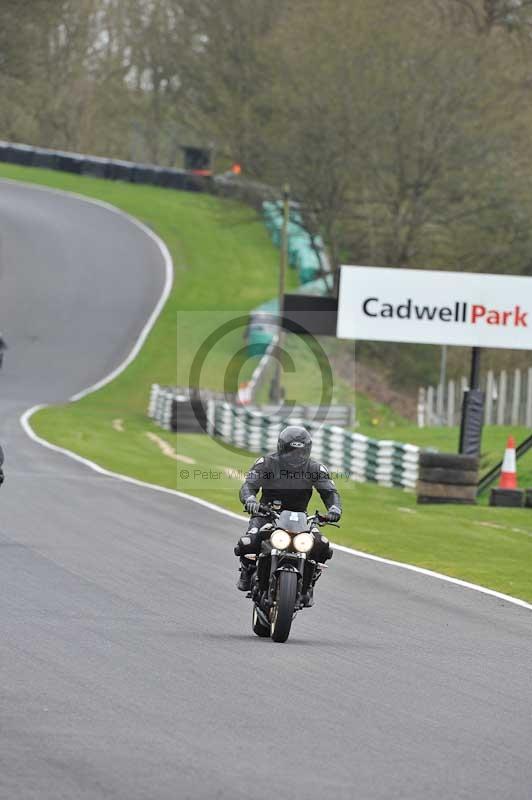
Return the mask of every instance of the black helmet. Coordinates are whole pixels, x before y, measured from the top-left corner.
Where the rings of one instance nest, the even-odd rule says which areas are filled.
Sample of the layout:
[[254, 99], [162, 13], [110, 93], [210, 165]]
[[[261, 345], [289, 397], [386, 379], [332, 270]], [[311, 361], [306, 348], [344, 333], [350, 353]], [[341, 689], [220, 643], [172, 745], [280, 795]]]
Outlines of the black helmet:
[[288, 426], [281, 431], [279, 435], [277, 449], [278, 454], [281, 460], [289, 467], [296, 468], [304, 466], [309, 459], [312, 445], [312, 438], [310, 434], [304, 427], [298, 426]]

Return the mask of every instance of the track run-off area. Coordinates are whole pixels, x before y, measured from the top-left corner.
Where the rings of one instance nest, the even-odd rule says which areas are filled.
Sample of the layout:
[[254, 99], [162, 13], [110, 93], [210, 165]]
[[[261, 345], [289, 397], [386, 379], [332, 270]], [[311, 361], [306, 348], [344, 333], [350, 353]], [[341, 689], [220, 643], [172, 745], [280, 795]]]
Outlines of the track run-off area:
[[532, 610], [427, 575], [338, 551], [316, 590], [316, 607], [297, 616], [289, 642], [279, 646], [251, 635], [251, 603], [235, 590], [236, 560], [231, 551], [244, 522], [182, 497], [99, 473], [32, 440], [19, 422], [29, 407], [65, 401], [114, 372], [128, 358], [164, 296], [169, 269], [157, 240], [127, 217], [86, 199], [0, 181], [0, 326], [10, 346], [0, 378], [0, 441], [6, 454], [6, 482], [0, 490], [0, 689], [0, 796], [2, 800], [123, 798], [129, 800], [240, 798], [404, 800], [529, 800], [532, 795], [532, 637]]

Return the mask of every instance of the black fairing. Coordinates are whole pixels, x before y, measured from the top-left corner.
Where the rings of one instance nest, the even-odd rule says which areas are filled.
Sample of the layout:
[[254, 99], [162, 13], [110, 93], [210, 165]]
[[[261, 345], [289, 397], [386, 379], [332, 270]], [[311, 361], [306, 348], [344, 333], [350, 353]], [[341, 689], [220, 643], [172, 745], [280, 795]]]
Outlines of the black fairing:
[[303, 512], [297, 512], [286, 510], [281, 512], [277, 521], [277, 527], [282, 529], [290, 533], [297, 533], [308, 530], [307, 515]]

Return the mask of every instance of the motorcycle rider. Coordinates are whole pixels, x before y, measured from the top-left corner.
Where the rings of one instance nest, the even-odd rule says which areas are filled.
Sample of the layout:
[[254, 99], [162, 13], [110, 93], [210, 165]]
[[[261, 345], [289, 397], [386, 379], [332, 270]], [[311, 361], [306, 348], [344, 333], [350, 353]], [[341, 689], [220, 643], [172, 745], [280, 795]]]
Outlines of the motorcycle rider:
[[0, 370], [3, 365], [4, 355], [6, 349], [7, 351], [7, 345], [4, 337], [2, 332], [0, 332]]
[[[259, 516], [260, 505], [280, 501], [283, 509], [305, 512], [315, 487], [327, 508], [327, 519], [331, 522], [337, 522], [342, 514], [340, 496], [326, 466], [310, 458], [312, 437], [304, 427], [291, 425], [281, 431], [278, 438], [277, 452], [258, 458], [250, 469], [240, 490], [239, 497], [251, 517], [247, 531], [239, 540], [234, 553], [240, 557], [240, 576], [236, 587], [241, 591], [249, 591], [255, 565], [245, 555], [260, 554], [262, 538], [260, 527], [266, 523], [264, 516]], [[333, 555], [327, 538], [314, 531], [315, 543], [309, 556], [321, 564]], [[260, 490], [261, 494], [260, 502], [257, 496]]]

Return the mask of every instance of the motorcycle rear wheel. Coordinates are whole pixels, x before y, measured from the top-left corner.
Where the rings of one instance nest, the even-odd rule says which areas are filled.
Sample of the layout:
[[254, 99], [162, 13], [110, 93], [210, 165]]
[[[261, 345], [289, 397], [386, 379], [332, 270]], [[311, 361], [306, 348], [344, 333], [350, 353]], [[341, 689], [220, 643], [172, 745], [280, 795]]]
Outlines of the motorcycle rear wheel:
[[253, 608], [252, 627], [253, 631], [258, 637], [265, 638], [270, 638], [270, 626], [265, 626], [260, 619], [257, 612], [255, 604]]
[[294, 614], [294, 609], [297, 592], [298, 576], [295, 572], [283, 572], [279, 574], [276, 603], [271, 612], [271, 637], [273, 641], [281, 643], [286, 641], [289, 635]]

